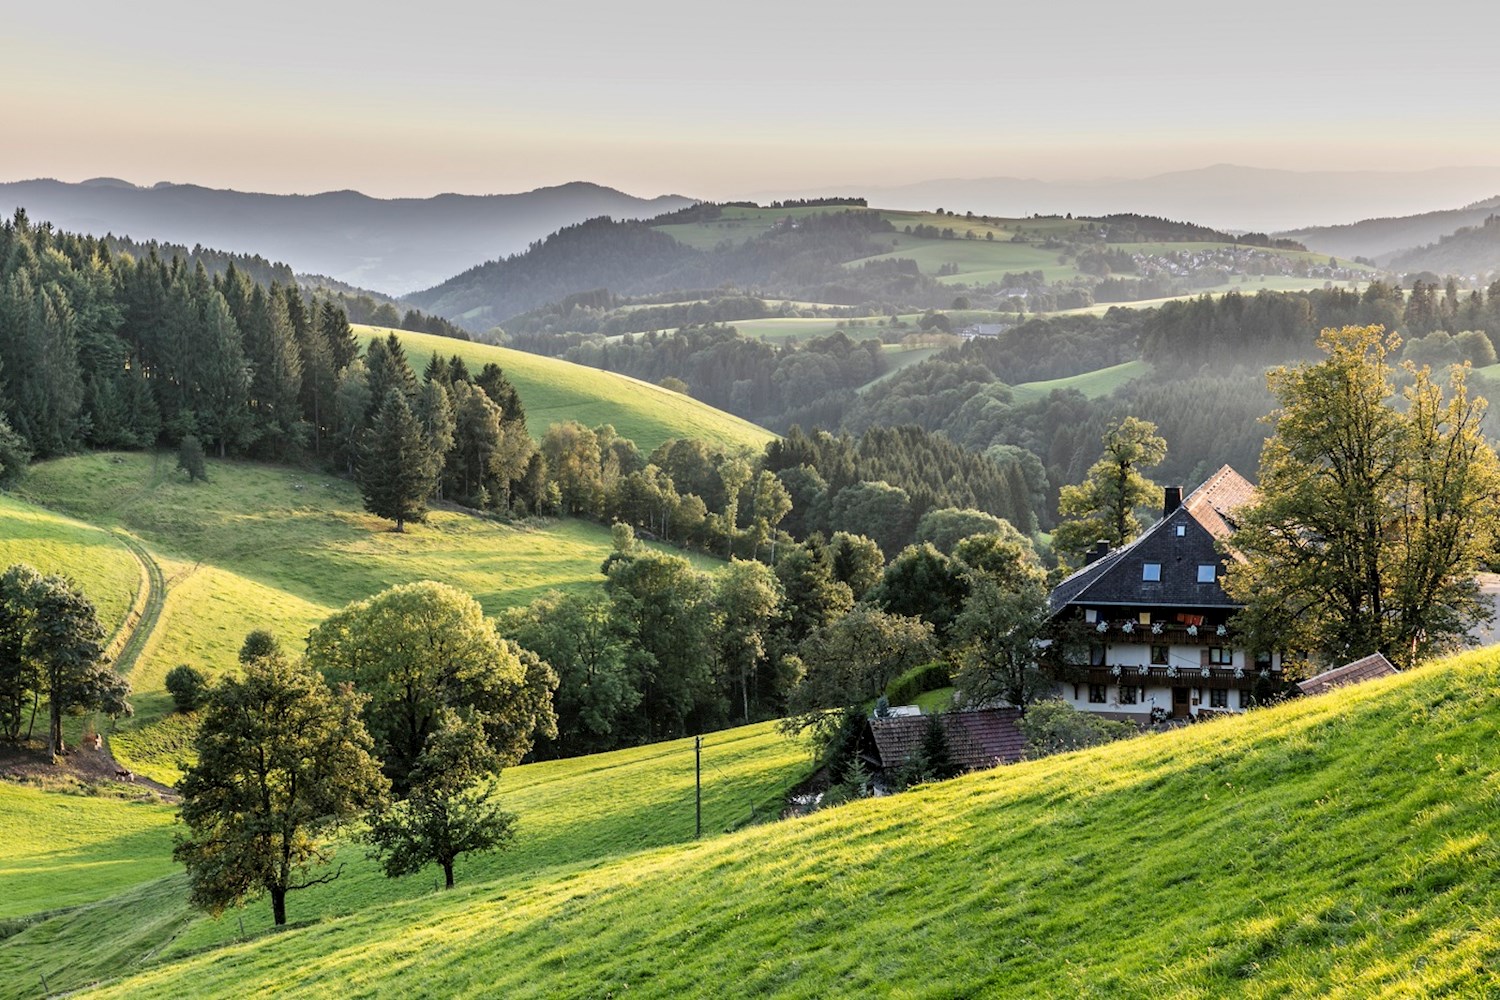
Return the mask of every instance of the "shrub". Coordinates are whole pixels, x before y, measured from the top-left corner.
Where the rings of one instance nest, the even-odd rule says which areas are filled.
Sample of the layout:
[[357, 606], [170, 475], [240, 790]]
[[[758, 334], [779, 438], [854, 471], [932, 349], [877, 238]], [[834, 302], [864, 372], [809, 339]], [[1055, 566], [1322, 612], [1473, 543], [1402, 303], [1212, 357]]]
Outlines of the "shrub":
[[1136, 735], [1141, 731], [1131, 723], [1107, 720], [1095, 714], [1075, 709], [1060, 699], [1046, 699], [1031, 704], [1018, 724], [1027, 741], [1027, 757], [1035, 758], [1101, 744]]
[[260, 659], [276, 654], [280, 649], [280, 644], [276, 637], [267, 630], [255, 630], [248, 633], [238, 654], [238, 659], [241, 664], [247, 664], [254, 660]]
[[890, 705], [905, 705], [913, 703], [920, 694], [950, 686], [952, 682], [949, 665], [945, 662], [939, 661], [918, 665], [891, 682], [886, 688], [886, 697]]
[[190, 712], [196, 709], [204, 700], [208, 687], [207, 677], [204, 673], [187, 664], [183, 664], [171, 669], [166, 675], [165, 686], [179, 712]]

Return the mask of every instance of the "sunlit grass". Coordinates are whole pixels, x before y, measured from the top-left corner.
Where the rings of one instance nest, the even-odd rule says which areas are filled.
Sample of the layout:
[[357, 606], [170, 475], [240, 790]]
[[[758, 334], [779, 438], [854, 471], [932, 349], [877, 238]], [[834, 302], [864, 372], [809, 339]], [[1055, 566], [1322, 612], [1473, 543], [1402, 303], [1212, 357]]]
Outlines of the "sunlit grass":
[[[647, 454], [669, 438], [697, 437], [721, 446], [759, 450], [774, 436], [765, 429], [692, 398], [633, 378], [525, 352], [429, 335], [397, 331], [412, 366], [421, 374], [435, 350], [445, 358], [457, 353], [475, 376], [486, 362], [497, 363], [518, 390], [527, 415], [528, 428], [538, 439], [550, 424], [573, 419], [591, 427], [608, 423]], [[382, 328], [355, 326], [356, 332], [363, 341], [392, 332]]]
[[99, 996], [243, 995], [267, 990], [308, 997], [337, 988], [342, 995], [828, 996], [832, 995], [1104, 997], [1488, 996], [1500, 988], [1500, 655], [1486, 651], [1316, 699], [985, 773], [694, 844], [656, 849], [592, 867], [502, 880], [385, 905], [262, 939], [191, 956], [127, 977]]

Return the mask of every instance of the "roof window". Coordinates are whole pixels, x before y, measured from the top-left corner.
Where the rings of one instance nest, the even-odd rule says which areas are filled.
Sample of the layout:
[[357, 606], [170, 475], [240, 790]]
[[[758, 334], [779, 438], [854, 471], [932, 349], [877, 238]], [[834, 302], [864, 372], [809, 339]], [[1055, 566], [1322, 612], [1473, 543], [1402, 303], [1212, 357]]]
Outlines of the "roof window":
[[1147, 562], [1143, 564], [1142, 577], [1143, 582], [1160, 582], [1161, 578], [1161, 564], [1154, 562]]

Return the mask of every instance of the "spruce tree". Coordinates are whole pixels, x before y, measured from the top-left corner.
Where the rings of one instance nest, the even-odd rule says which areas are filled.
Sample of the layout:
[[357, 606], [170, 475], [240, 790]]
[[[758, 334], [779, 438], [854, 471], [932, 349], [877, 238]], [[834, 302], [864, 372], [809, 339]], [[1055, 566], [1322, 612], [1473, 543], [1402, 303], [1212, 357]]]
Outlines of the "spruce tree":
[[394, 520], [396, 532], [402, 532], [407, 521], [421, 522], [425, 520], [427, 498], [433, 494], [440, 461], [432, 450], [425, 433], [402, 392], [394, 388], [389, 390], [363, 443], [357, 474], [366, 509], [378, 516]]

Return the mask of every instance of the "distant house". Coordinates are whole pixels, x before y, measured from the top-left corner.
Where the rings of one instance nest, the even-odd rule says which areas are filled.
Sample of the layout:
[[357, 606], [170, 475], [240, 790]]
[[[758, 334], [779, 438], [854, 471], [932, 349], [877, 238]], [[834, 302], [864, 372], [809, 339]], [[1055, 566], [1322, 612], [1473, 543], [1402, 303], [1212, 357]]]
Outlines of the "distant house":
[[1010, 328], [1010, 324], [992, 324], [978, 323], [965, 326], [958, 331], [958, 335], [965, 341], [981, 338], [996, 337]]
[[1259, 680], [1279, 681], [1283, 665], [1278, 651], [1249, 649], [1229, 626], [1231, 616], [1242, 607], [1221, 586], [1227, 558], [1216, 545], [1233, 537], [1236, 511], [1251, 500], [1255, 488], [1226, 464], [1184, 499], [1178, 486], [1164, 489], [1163, 517], [1132, 542], [1111, 551], [1102, 541], [1083, 567], [1059, 584], [1049, 596], [1054, 621], [1079, 623], [1091, 639], [1087, 663], [1060, 667], [1057, 694], [1079, 709], [1135, 722], [1242, 711], [1252, 705]]
[[1302, 695], [1322, 694], [1337, 688], [1399, 673], [1385, 656], [1377, 653], [1316, 675], [1298, 683], [1297, 687]]
[[936, 714], [868, 719], [857, 752], [876, 780], [892, 778], [922, 744], [931, 720], [936, 719], [943, 727], [950, 759], [959, 770], [966, 771], [990, 768], [1003, 763], [1013, 763], [1022, 757], [1026, 742], [1017, 724], [1020, 713], [1011, 707], [970, 711], [955, 711]]

